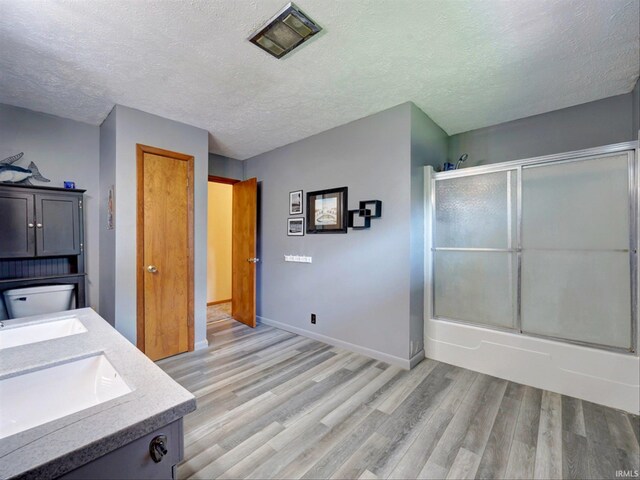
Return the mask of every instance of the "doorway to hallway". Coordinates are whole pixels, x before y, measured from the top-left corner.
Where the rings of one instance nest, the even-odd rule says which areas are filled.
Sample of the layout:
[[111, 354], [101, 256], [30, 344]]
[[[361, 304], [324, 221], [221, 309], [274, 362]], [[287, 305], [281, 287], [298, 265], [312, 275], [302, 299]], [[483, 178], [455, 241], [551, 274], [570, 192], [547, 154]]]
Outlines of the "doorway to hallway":
[[[213, 321], [219, 317], [215, 312], [220, 311], [219, 305], [231, 304], [232, 296], [232, 223], [233, 185], [239, 181], [217, 177], [210, 177], [208, 184], [208, 215], [207, 238], [207, 322]], [[215, 313], [210, 320], [210, 312]]]
[[256, 251], [257, 185], [256, 178], [243, 181], [209, 175], [208, 192], [207, 301], [207, 323], [232, 318], [254, 328], [256, 324], [256, 290], [255, 286], [256, 264], [259, 260], [255, 257]]

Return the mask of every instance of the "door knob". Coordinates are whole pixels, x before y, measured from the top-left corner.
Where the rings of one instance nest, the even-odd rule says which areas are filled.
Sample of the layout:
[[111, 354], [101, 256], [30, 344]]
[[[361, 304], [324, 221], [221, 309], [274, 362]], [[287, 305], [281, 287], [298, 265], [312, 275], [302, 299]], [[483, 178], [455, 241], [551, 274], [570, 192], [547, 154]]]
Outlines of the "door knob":
[[153, 265], [150, 265], [147, 267], [147, 271], [150, 273], [157, 273], [158, 271], [157, 267]]
[[36, 226], [37, 228], [41, 228], [44, 226], [40, 223], [37, 223]]
[[34, 228], [34, 224], [32, 223], [28, 223], [28, 228]]
[[259, 262], [259, 258], [255, 258], [256, 257], [252, 258], [248, 258], [247, 261], [251, 263], [255, 263]]

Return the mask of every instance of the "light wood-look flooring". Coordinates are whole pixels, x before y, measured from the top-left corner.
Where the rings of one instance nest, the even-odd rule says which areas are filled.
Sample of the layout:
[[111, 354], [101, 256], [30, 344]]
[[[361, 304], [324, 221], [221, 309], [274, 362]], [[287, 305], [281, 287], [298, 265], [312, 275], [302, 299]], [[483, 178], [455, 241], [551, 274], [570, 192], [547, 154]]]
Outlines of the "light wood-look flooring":
[[198, 409], [185, 418], [185, 460], [178, 468], [179, 478], [337, 478], [342, 479], [409, 478], [616, 478], [616, 471], [639, 470], [639, 418], [610, 408], [515, 383], [430, 360], [424, 361], [409, 371], [262, 324], [253, 330], [230, 319], [208, 325], [209, 348], [158, 362], [165, 371], [197, 396]]

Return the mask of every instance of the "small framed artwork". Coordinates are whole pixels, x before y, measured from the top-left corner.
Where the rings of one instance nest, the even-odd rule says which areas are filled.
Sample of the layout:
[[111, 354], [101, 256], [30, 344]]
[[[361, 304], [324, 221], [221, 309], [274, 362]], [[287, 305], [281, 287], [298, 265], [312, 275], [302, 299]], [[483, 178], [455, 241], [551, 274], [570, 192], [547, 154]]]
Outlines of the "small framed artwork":
[[287, 226], [287, 236], [304, 236], [304, 231], [305, 221], [304, 216], [300, 218], [289, 218]]
[[115, 226], [114, 214], [115, 210], [115, 188], [112, 184], [109, 188], [107, 198], [107, 230], [113, 230]]
[[301, 190], [290, 192], [289, 197], [289, 215], [299, 215], [303, 214], [303, 191]]
[[324, 190], [307, 193], [307, 233], [347, 233], [348, 219], [348, 187], [337, 188]]

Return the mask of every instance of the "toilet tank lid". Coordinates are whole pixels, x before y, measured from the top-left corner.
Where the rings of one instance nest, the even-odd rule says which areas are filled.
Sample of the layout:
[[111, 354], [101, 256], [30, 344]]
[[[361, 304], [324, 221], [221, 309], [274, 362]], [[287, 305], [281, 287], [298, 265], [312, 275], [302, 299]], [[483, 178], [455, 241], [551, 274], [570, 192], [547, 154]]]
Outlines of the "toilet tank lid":
[[74, 285], [70, 284], [61, 284], [59, 285], [55, 285], [41, 286], [25, 288], [13, 289], [5, 291], [4, 294], [6, 296], [17, 296], [30, 295], [44, 293], [49, 293], [59, 291], [66, 291], [74, 289]]

